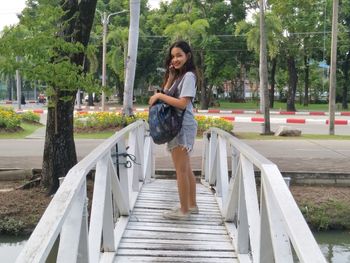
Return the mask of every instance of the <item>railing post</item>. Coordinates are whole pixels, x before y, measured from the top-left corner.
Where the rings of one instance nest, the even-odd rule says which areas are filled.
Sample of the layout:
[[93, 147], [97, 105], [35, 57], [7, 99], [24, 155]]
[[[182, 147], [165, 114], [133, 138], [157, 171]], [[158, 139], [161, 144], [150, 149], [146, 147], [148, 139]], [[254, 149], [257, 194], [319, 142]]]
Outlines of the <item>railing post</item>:
[[208, 132], [205, 132], [203, 135], [203, 143], [204, 145], [202, 153], [202, 158], [201, 173], [202, 171], [201, 178], [203, 178], [207, 183], [209, 180], [209, 149], [210, 135], [212, 135]]
[[89, 254], [88, 247], [89, 249], [88, 238], [88, 202], [89, 200], [87, 196], [85, 199], [83, 210], [82, 220], [80, 234], [79, 248], [78, 249], [77, 263], [89, 263]]
[[216, 132], [212, 131], [211, 134], [209, 146], [209, 171], [208, 180], [210, 185], [214, 185], [216, 182], [216, 177], [217, 173], [216, 168], [217, 170], [217, 146], [218, 136]]
[[77, 198], [75, 199], [69, 214], [66, 219], [62, 227], [57, 258], [57, 263], [63, 263], [72, 260], [76, 261], [78, 254], [78, 250], [80, 238], [80, 231], [76, 231], [77, 228], [81, 230], [82, 222], [82, 217], [86, 195], [86, 181], [79, 190]]
[[153, 142], [150, 136], [148, 134], [145, 138], [144, 149], [144, 155], [143, 153], [144, 159], [143, 175], [145, 183], [146, 182], [150, 182], [151, 181], [151, 177], [154, 176], [154, 169]]

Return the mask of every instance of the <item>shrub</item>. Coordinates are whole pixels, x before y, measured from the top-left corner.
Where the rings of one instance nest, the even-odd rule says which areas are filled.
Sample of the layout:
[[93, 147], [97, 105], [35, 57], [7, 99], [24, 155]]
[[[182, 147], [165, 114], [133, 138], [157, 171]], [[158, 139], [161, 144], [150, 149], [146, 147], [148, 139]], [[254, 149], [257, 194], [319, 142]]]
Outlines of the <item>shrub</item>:
[[197, 119], [198, 125], [198, 129], [197, 133], [200, 134], [207, 130], [211, 127], [216, 127], [228, 132], [230, 132], [233, 130], [233, 126], [232, 122], [219, 117], [201, 116], [195, 116], [196, 121]]
[[39, 123], [40, 121], [40, 115], [37, 113], [35, 113], [31, 111], [27, 111], [25, 112], [20, 115], [22, 120], [25, 121], [30, 122], [34, 122]]
[[0, 128], [11, 129], [12, 129], [16, 128], [20, 126], [21, 119], [19, 115], [17, 115], [15, 111], [12, 108], [0, 107]]
[[13, 218], [9, 217], [5, 217], [0, 220], [0, 233], [7, 234], [12, 234], [17, 235], [24, 231], [24, 224], [21, 220], [17, 220]]
[[350, 226], [350, 207], [344, 201], [338, 200], [330, 199], [325, 202], [319, 204], [315, 204], [308, 202], [303, 203], [299, 205], [300, 209], [309, 225], [313, 228], [318, 230], [339, 229], [348, 229]]

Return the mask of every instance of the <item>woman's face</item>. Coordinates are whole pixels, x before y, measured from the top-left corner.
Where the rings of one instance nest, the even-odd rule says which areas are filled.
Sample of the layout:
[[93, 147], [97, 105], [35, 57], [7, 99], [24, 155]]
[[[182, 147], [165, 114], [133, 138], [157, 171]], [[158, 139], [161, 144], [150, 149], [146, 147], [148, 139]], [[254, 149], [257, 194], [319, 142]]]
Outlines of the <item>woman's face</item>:
[[186, 62], [188, 58], [188, 56], [181, 48], [175, 47], [171, 49], [171, 55], [172, 59], [171, 60], [171, 64], [174, 68], [178, 70], [181, 69]]

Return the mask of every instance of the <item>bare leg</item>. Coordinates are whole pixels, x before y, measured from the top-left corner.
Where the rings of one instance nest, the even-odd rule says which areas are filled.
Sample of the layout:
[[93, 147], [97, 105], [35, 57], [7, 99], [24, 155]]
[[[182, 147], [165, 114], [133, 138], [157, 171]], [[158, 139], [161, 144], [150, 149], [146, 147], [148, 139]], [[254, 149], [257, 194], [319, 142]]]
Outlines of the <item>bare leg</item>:
[[189, 156], [186, 150], [181, 147], [177, 147], [172, 150], [172, 157], [176, 171], [178, 188], [181, 210], [184, 213], [188, 213], [188, 209], [196, 206], [196, 183], [194, 175], [191, 168]]

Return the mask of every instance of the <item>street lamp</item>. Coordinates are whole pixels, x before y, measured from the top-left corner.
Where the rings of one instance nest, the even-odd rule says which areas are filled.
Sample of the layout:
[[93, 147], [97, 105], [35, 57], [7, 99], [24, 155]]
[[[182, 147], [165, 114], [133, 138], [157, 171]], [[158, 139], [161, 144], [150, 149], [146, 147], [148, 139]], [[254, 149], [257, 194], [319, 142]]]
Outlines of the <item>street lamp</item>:
[[[101, 22], [103, 26], [103, 41], [102, 60], [102, 87], [104, 88], [106, 85], [106, 47], [107, 27], [111, 16], [117, 15], [118, 14], [127, 12], [127, 10], [123, 10], [118, 12], [111, 13], [107, 15], [107, 13], [105, 12], [101, 13], [99, 10], [95, 10], [101, 15]], [[106, 110], [105, 109], [105, 93], [103, 89], [102, 91], [102, 98], [101, 103], [102, 111]]]

